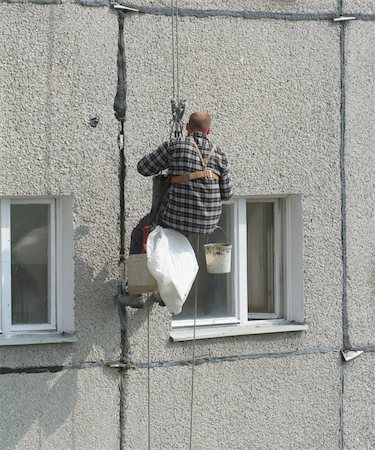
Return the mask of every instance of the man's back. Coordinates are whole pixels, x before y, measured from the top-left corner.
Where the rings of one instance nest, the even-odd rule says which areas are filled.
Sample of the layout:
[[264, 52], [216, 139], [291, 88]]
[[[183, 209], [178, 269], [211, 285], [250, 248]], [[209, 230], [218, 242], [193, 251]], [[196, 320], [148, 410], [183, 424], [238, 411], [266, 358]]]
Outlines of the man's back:
[[222, 207], [222, 200], [227, 200], [232, 196], [233, 192], [226, 155], [219, 148], [214, 148], [207, 137], [211, 129], [211, 118], [209, 114], [204, 112], [195, 112], [190, 115], [186, 128], [190, 135], [166, 142], [153, 152], [141, 159], [138, 164], [138, 172], [145, 176], [154, 175], [165, 169], [169, 169], [172, 183], [167, 197], [162, 206], [160, 224], [184, 232], [205, 234], [213, 231], [220, 218]]
[[[212, 232], [220, 218], [222, 206], [222, 200], [227, 200], [232, 196], [233, 190], [226, 155], [217, 147], [208, 160], [207, 168], [219, 176], [219, 180], [208, 178], [200, 178], [171, 185], [167, 198], [162, 206], [161, 219], [162, 225], [186, 232], [203, 234]], [[177, 138], [163, 144], [155, 151], [141, 159], [138, 164], [138, 171], [143, 175], [152, 175], [168, 168], [171, 175], [180, 175], [205, 170], [194, 144], [193, 139], [198, 146], [204, 160], [208, 157], [212, 148], [212, 144], [204, 133], [195, 132], [186, 137]]]

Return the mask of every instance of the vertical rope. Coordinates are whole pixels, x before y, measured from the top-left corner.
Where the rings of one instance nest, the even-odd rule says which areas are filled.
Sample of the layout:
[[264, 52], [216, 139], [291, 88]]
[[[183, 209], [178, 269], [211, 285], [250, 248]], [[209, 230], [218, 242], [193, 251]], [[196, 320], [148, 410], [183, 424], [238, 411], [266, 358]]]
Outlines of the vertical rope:
[[[194, 313], [193, 336], [192, 360], [192, 369], [191, 392], [191, 397], [190, 420], [190, 427], [189, 448], [191, 450], [192, 448], [193, 426], [194, 395], [194, 386], [195, 364], [195, 356], [196, 334], [197, 308], [198, 290], [198, 273], [197, 275], [195, 287], [194, 306]], [[199, 260], [199, 256], [200, 238], [199, 234], [197, 234], [197, 246], [196, 248], [197, 260]]]
[[185, 100], [180, 100], [180, 75], [179, 52], [179, 41], [178, 18], [178, 0], [171, 0], [171, 4], [172, 46], [172, 98], [171, 100], [172, 114], [170, 138], [175, 137], [181, 137], [183, 125], [182, 120], [185, 110]]
[[171, 0], [171, 14], [172, 22], [171, 20], [172, 32], [172, 97], [178, 105], [180, 97], [180, 82], [179, 47], [179, 36], [178, 13], [178, 0]]
[[175, 99], [176, 93], [176, 78], [175, 74], [176, 70], [175, 59], [176, 59], [175, 44], [175, 22], [176, 20], [175, 15], [175, 11], [174, 0], [171, 0], [171, 24], [172, 28], [171, 32], [172, 42], [172, 99]]
[[147, 369], [147, 401], [148, 423], [148, 450], [152, 449], [151, 448], [151, 405], [150, 372], [151, 368], [150, 367], [151, 362], [150, 353], [150, 296], [148, 296], [147, 301], [147, 362], [148, 360]]
[[176, 13], [175, 19], [175, 23], [176, 43], [176, 74], [177, 94], [177, 100], [179, 103], [180, 97], [180, 84], [179, 63], [179, 41], [178, 20], [178, 0], [175, 0], [175, 15]]

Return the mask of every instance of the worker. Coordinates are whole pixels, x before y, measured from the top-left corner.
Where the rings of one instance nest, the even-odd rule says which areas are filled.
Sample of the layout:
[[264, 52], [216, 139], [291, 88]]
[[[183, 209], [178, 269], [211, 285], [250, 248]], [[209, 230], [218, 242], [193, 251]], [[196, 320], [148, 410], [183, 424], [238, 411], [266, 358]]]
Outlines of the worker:
[[161, 208], [159, 225], [168, 228], [172, 228], [185, 234], [194, 233], [205, 234], [213, 232], [220, 218], [222, 209], [222, 201], [230, 199], [233, 194], [233, 190], [227, 158], [224, 152], [209, 141], [208, 136], [211, 129], [211, 118], [208, 113], [196, 112], [190, 115], [189, 120], [186, 126], [188, 136], [172, 139], [162, 144], [156, 150], [145, 156], [138, 163], [138, 172], [145, 176], [154, 175], [167, 168], [170, 176], [170, 187]]

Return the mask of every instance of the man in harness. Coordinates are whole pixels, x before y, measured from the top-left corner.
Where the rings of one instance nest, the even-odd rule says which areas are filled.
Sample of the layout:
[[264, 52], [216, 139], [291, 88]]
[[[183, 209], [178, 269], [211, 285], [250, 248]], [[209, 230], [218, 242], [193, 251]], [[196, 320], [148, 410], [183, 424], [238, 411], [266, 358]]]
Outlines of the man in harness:
[[184, 233], [195, 233], [204, 234], [213, 232], [220, 218], [222, 209], [222, 201], [230, 199], [233, 194], [233, 188], [227, 158], [224, 152], [209, 141], [208, 136], [211, 125], [211, 118], [207, 113], [195, 112], [190, 117], [186, 127], [188, 135], [165, 142], [154, 151], [142, 158], [138, 163], [138, 172], [145, 176], [154, 175], [168, 168], [171, 185], [159, 216], [161, 226], [175, 229]]

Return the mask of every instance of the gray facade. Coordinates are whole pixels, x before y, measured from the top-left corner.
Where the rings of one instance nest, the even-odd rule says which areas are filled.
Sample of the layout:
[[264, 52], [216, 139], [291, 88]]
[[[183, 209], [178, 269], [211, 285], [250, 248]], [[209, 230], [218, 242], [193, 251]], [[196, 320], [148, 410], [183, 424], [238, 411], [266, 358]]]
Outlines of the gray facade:
[[[304, 331], [236, 336], [197, 340], [192, 448], [199, 450], [223, 449], [375, 449], [374, 293], [375, 287], [374, 203], [375, 83], [375, 7], [372, 1], [347, 0], [281, 1], [180, 1], [179, 33], [182, 96], [187, 99], [188, 113], [207, 109], [213, 116], [213, 140], [225, 148], [230, 162], [237, 196], [275, 196], [301, 193], [303, 204], [303, 237]], [[112, 449], [145, 450], [148, 445], [148, 414], [147, 309], [126, 309], [127, 321], [115, 301], [119, 279], [119, 157], [117, 145], [118, 123], [113, 114], [113, 102], [116, 91], [118, 26], [117, 13], [104, 2], [0, 1], [0, 156], [0, 198], [69, 198], [73, 201], [74, 249], [74, 298], [75, 332], [71, 342], [0, 345], [0, 449]], [[171, 82], [171, 22], [169, 2], [161, 1], [138, 1], [141, 12], [128, 14], [125, 19], [125, 47], [127, 62], [127, 87], [125, 211], [126, 245], [128, 250], [131, 230], [151, 206], [151, 181], [136, 174], [137, 159], [169, 137]], [[171, 342], [171, 314], [155, 303], [150, 311], [150, 437], [152, 449], [174, 450], [189, 448], [192, 341]], [[364, 351], [359, 357], [345, 363], [341, 351]], [[358, 17], [350, 22], [333, 22], [333, 18], [345, 15]], [[91, 117], [100, 117], [96, 128], [89, 126]], [[109, 367], [119, 361], [122, 368]]]

